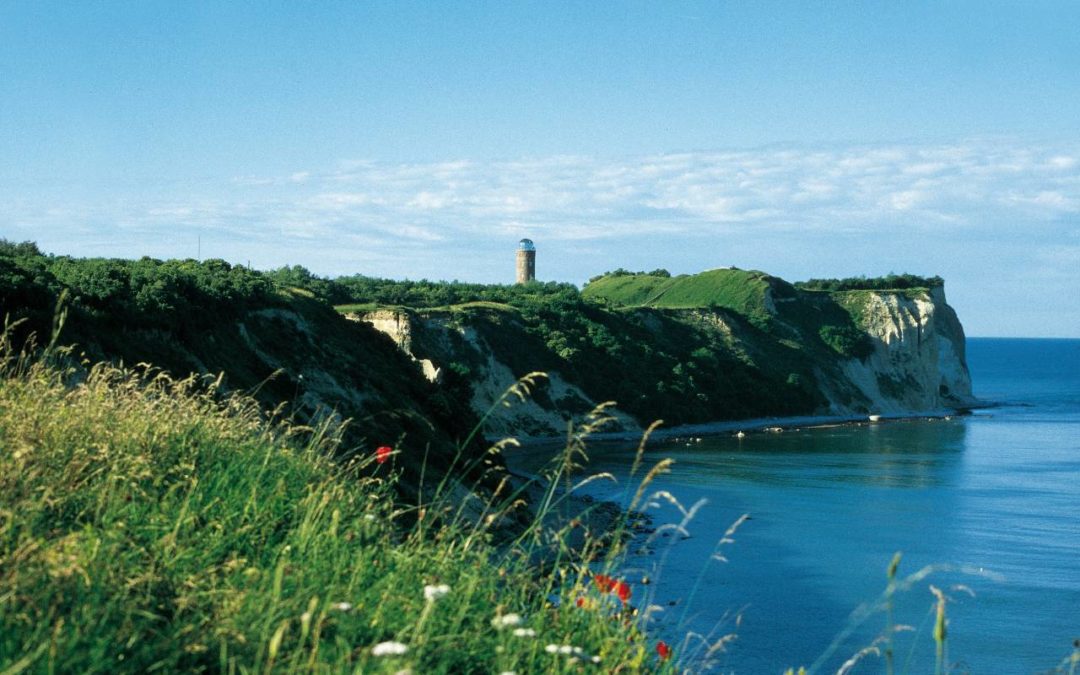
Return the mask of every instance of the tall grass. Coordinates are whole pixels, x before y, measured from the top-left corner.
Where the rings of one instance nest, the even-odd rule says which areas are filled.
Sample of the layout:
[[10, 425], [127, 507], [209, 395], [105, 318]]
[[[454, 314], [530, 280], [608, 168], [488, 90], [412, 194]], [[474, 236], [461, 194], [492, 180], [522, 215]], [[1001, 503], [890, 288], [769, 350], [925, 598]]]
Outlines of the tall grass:
[[[622, 602], [593, 583], [593, 558], [613, 548], [589, 541], [570, 552], [565, 523], [556, 532], [543, 512], [508, 545], [494, 545], [491, 530], [522, 496], [509, 488], [480, 507], [480, 519], [462, 516], [460, 487], [444, 483], [422, 506], [405, 508], [395, 501], [393, 461], [380, 464], [366, 451], [347, 466], [327, 460], [340, 435], [335, 427], [307, 428], [271, 420], [250, 397], [223, 395], [212, 381], [173, 378], [147, 367], [132, 370], [97, 364], [77, 374], [4, 345], [0, 356], [0, 673], [43, 672], [398, 672], [409, 668], [415, 673], [636, 671], [666, 668]], [[544, 576], [536, 573], [538, 544], [559, 550]], [[545, 496], [549, 512], [561, 499], [553, 491]]]

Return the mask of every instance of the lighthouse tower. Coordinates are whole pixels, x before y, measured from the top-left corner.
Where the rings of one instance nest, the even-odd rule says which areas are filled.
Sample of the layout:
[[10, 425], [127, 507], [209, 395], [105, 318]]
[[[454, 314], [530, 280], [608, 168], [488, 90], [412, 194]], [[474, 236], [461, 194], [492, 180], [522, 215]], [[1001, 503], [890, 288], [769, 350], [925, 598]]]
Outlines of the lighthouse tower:
[[535, 280], [535, 262], [536, 252], [534, 243], [528, 238], [520, 240], [516, 255], [516, 283], [521, 284], [530, 282]]

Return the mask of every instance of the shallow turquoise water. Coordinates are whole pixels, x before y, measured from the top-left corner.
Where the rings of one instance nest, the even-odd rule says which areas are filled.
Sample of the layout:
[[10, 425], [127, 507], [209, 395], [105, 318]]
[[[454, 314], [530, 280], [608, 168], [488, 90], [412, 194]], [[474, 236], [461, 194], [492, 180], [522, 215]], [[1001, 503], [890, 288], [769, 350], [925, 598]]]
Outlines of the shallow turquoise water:
[[[1019, 340], [971, 339], [968, 348], [976, 395], [1006, 405], [950, 420], [916, 421], [704, 439], [699, 443], [663, 442], [650, 446], [650, 461], [671, 456], [677, 464], [651, 487], [673, 494], [686, 507], [707, 500], [687, 527], [690, 536], [658, 537], [650, 554], [630, 559], [627, 575], [650, 575], [655, 583], [635, 587], [635, 601], [663, 606], [658, 632], [677, 640], [689, 631], [718, 636], [734, 630], [739, 638], [717, 656], [718, 670], [745, 673], [777, 672], [818, 660], [846, 626], [853, 610], [878, 596], [885, 583], [885, 569], [894, 551], [903, 551], [902, 575], [932, 564], [963, 568], [936, 572], [896, 598], [896, 621], [916, 629], [896, 636], [898, 672], [911, 654], [910, 673], [932, 670], [933, 650], [930, 582], [944, 589], [960, 583], [974, 591], [950, 590], [949, 661], [972, 673], [1031, 673], [1050, 669], [1071, 651], [1071, 641], [1080, 636], [1080, 340]], [[830, 672], [881, 633], [885, 616], [875, 613], [838, 644], [819, 672]], [[625, 481], [631, 454], [624, 443], [593, 447], [590, 471], [610, 471]], [[706, 563], [727, 526], [745, 512], [752, 515], [722, 552], [729, 562]], [[883, 672], [883, 661], [871, 655], [854, 672]], [[673, 506], [653, 510], [658, 525], [679, 518]], [[618, 500], [624, 488], [594, 486], [593, 494]], [[742, 614], [738, 627], [727, 615]]]

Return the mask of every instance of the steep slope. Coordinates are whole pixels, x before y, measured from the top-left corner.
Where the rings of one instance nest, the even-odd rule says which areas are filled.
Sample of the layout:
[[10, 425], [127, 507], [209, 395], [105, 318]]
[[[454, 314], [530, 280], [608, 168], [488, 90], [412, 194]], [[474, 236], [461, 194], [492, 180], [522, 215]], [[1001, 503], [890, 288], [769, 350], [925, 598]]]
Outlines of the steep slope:
[[[968, 406], [974, 404], [964, 351], [964, 333], [958, 318], [946, 301], [943, 283], [939, 278], [928, 279], [926, 287], [832, 291], [804, 290], [762, 272], [725, 269], [671, 278], [659, 286], [651, 275], [602, 278], [589, 284], [582, 295], [619, 305], [644, 295], [633, 288], [650, 289], [653, 293], [640, 307], [698, 307], [705, 311], [723, 307], [737, 311], [762, 330], [765, 338], [796, 345], [803, 358], [815, 362], [819, 390], [829, 400], [829, 411], [838, 414], [857, 412], [907, 413]], [[861, 280], [870, 288], [897, 277], [880, 280]], [[910, 283], [914, 276], [901, 277]]]
[[954, 311], [946, 302], [943, 286], [917, 293], [858, 291], [834, 293], [834, 297], [857, 317], [860, 326], [873, 341], [874, 350], [866, 359], [845, 361], [843, 367], [845, 376], [857, 385], [864, 395], [876, 402], [879, 412], [898, 413], [913, 410], [942, 409], [972, 404], [971, 382], [965, 359], [965, 338], [963, 329]]
[[387, 444], [401, 450], [394, 460], [405, 472], [404, 489], [414, 489], [425, 460], [433, 471], [452, 464], [458, 448], [478, 422], [470, 407], [424, 377], [419, 366], [399, 350], [393, 341], [371, 326], [347, 321], [327, 305], [300, 291], [279, 291], [255, 273], [217, 261], [126, 261], [61, 259], [26, 255], [16, 258], [0, 256], [0, 265], [11, 273], [0, 279], [0, 313], [29, 320], [17, 328], [20, 334], [50, 335], [53, 303], [60, 293], [67, 294], [67, 318], [57, 342], [76, 346], [74, 353], [89, 362], [105, 360], [130, 365], [147, 363], [181, 377], [191, 373], [220, 377], [226, 390], [252, 392], [270, 411], [275, 409], [302, 424], [316, 425], [327, 417], [351, 420], [338, 447], [343, 459]]

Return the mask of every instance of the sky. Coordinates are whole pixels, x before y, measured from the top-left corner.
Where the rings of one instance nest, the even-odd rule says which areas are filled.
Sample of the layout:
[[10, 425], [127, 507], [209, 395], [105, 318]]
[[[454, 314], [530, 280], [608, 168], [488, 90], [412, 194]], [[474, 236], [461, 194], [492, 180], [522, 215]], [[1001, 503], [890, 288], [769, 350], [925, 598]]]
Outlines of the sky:
[[84, 256], [224, 259], [265, 269], [300, 263], [317, 274], [510, 283], [518, 238], [536, 241], [538, 279], [577, 283], [614, 268], [692, 273], [723, 266], [759, 269], [789, 280], [908, 272], [945, 277], [947, 295], [970, 336], [1080, 337], [1080, 2], [695, 2], [260, 2], [50, 2], [0, 0], [0, 238], [35, 241], [49, 253]]

